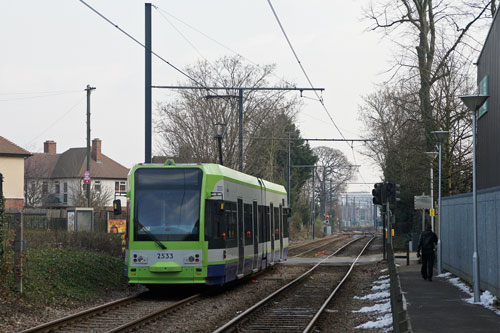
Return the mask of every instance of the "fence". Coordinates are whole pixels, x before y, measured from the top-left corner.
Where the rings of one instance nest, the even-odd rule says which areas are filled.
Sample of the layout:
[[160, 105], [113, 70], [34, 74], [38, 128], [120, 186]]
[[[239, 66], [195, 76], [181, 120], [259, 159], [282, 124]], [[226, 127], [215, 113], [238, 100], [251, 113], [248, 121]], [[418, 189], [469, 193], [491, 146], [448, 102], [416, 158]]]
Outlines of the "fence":
[[412, 331], [410, 321], [408, 316], [407, 311], [406, 301], [402, 292], [400, 281], [395, 262], [394, 250], [393, 249], [392, 244], [388, 244], [387, 249], [387, 257], [388, 267], [390, 278], [390, 294], [391, 306], [393, 321], [393, 331], [397, 333], [404, 332], [411, 333]]
[[[23, 212], [23, 221], [24, 219], [23, 227], [28, 230], [51, 230], [55, 231], [58, 230], [62, 231], [68, 228], [67, 223], [66, 210], [32, 209], [25, 209]], [[94, 232], [108, 232], [107, 219], [108, 211], [104, 210], [94, 212]], [[13, 230], [14, 228], [15, 215], [20, 212], [16, 210], [8, 210], [5, 215], [5, 225], [8, 230]], [[114, 216], [112, 212], [109, 212], [112, 218], [128, 219], [128, 217], [126, 212], [119, 216]]]
[[[473, 203], [472, 192], [442, 199], [441, 219], [442, 267], [446, 270], [466, 280], [472, 284], [472, 259], [474, 239], [473, 228]], [[488, 290], [500, 298], [500, 187], [496, 187], [485, 190], [478, 191], [477, 198], [478, 251], [480, 268], [480, 288]]]

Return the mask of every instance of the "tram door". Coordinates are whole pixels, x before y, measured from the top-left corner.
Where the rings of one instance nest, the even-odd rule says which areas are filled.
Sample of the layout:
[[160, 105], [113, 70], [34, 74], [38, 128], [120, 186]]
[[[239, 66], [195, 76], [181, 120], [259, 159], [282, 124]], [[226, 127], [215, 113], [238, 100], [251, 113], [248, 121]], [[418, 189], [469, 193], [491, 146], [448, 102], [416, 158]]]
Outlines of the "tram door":
[[273, 263], [274, 263], [275, 259], [274, 246], [275, 236], [274, 238], [275, 222], [273, 205], [271, 202], [270, 207], [269, 217], [270, 221], [270, 230], [268, 230], [268, 232], [270, 231], [271, 252], [271, 257], [270, 262]]
[[279, 208], [279, 230], [280, 248], [280, 260], [284, 259], [283, 258], [283, 218], [283, 207], [280, 203]]
[[242, 199], [238, 199], [237, 204], [237, 220], [238, 248], [238, 269], [237, 273], [239, 277], [240, 276], [244, 274], [244, 259], [245, 261], [244, 254], [244, 244], [245, 236], [244, 238], [243, 216], [243, 203]]
[[258, 212], [258, 205], [257, 201], [253, 201], [253, 240], [254, 252], [253, 263], [252, 267], [254, 271], [256, 271], [258, 267], [257, 268], [258, 262], [258, 256], [259, 232], [258, 228], [259, 224], [258, 217], [259, 217]]

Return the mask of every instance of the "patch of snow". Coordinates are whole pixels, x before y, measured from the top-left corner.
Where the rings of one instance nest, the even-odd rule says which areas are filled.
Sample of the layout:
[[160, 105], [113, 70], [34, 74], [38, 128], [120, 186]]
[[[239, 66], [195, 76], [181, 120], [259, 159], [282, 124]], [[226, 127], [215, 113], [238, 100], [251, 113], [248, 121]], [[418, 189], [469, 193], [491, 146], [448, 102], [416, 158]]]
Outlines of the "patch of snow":
[[381, 313], [386, 313], [391, 311], [391, 308], [390, 301], [386, 301], [388, 302], [376, 304], [372, 306], [369, 306], [363, 307], [359, 310], [355, 310], [351, 312], [360, 313], [374, 312]]
[[380, 271], [381, 273], [386, 272], [389, 270], [386, 268], [384, 269], [383, 269]]
[[390, 288], [390, 287], [389, 283], [385, 283], [383, 284], [372, 286], [371, 290], [375, 291], [378, 290], [385, 290]]
[[379, 280], [384, 279], [390, 278], [389, 277], [389, 275], [382, 275], [378, 277]]
[[374, 300], [386, 298], [390, 297], [390, 293], [387, 291], [383, 291], [381, 292], [375, 293], [366, 295], [361, 297], [357, 296], [354, 296], [354, 299], [365, 300]]
[[385, 284], [390, 283], [390, 279], [385, 279], [383, 280], [379, 280], [372, 282], [375, 284]]
[[376, 321], [370, 321], [360, 325], [356, 326], [355, 329], [366, 329], [383, 328], [387, 326], [392, 325], [393, 322], [391, 313], [376, 318]]
[[500, 310], [496, 309], [493, 305], [497, 298], [493, 295], [487, 290], [480, 295], [480, 301], [479, 303], [475, 303], [474, 300], [474, 295], [469, 298], [465, 299], [466, 302], [471, 304], [478, 304], [494, 312], [498, 315], [500, 315]]
[[436, 276], [436, 277], [441, 278], [448, 278], [452, 276], [453, 275], [449, 272], [445, 273], [443, 273]]
[[466, 293], [470, 295], [472, 295], [470, 288], [462, 282], [459, 281], [461, 280], [457, 277], [453, 278], [449, 278], [447, 281], [461, 290]]
[[494, 312], [498, 315], [500, 315], [500, 310], [496, 309], [493, 305], [497, 298], [493, 295], [487, 290], [483, 292], [480, 296], [480, 302], [476, 303], [474, 300], [473, 291], [457, 277], [452, 277], [452, 273], [440, 274], [448, 280], [445, 280], [458, 288], [470, 296], [470, 297], [463, 300], [466, 302], [472, 304], [476, 304], [481, 305], [486, 308]]

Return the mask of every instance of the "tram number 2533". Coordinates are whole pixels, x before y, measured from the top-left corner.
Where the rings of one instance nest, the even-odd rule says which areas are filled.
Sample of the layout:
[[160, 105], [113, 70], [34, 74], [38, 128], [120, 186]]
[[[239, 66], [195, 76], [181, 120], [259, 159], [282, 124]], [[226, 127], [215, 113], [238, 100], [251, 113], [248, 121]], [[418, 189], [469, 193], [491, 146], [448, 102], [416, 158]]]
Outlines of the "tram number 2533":
[[157, 254], [157, 259], [160, 260], [172, 260], [174, 257], [173, 253], [159, 252]]

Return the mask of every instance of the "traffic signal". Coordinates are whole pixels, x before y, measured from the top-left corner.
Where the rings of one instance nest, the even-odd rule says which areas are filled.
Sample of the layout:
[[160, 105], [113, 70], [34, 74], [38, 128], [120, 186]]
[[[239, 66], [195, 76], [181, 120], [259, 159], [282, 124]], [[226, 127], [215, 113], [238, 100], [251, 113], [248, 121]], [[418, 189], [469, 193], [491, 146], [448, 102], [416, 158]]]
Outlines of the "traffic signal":
[[385, 188], [383, 183], [377, 183], [374, 185], [374, 189], [372, 190], [373, 200], [373, 204], [378, 205], [383, 205], [385, 201]]
[[396, 196], [398, 196], [400, 192], [396, 190], [398, 189], [400, 185], [398, 184], [390, 183], [386, 183], [385, 186], [387, 198], [390, 204], [395, 204], [400, 199]]

